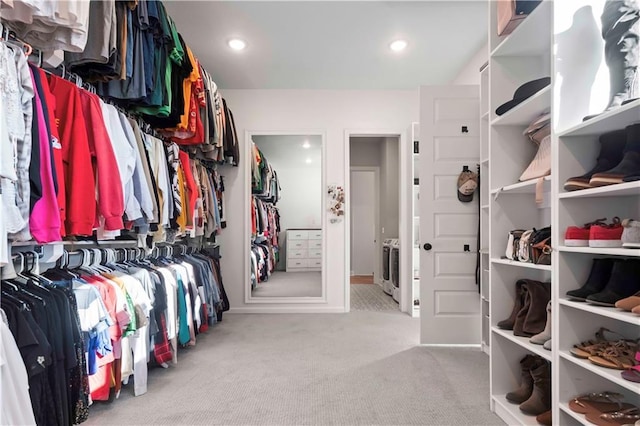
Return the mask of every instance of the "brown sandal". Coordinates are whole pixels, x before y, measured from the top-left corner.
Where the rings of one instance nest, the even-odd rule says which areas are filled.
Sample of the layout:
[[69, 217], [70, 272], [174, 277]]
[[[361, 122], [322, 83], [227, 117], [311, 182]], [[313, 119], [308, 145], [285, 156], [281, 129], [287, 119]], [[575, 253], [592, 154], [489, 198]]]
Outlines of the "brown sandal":
[[573, 400], [569, 401], [569, 408], [573, 411], [580, 414], [595, 413], [601, 414], [607, 412], [621, 411], [626, 409], [635, 408], [635, 406], [631, 404], [622, 402], [624, 397], [621, 394], [612, 392], [604, 392], [600, 393], [592, 393], [574, 398]]
[[606, 348], [598, 355], [587, 358], [594, 364], [606, 368], [622, 370], [630, 369], [632, 367], [636, 365], [635, 354], [637, 347], [624, 341], [620, 341], [614, 345]]
[[598, 426], [621, 426], [636, 423], [640, 418], [640, 411], [637, 407], [633, 407], [627, 409], [604, 413], [600, 413], [594, 412], [586, 414], [586, 420]]
[[604, 336], [605, 332], [615, 335], [611, 337], [617, 337], [617, 340], [623, 339], [623, 336], [606, 328], [602, 327], [595, 333], [596, 339], [583, 342], [575, 345], [570, 351], [572, 355], [582, 359], [587, 359], [591, 356], [597, 355], [607, 346], [615, 342], [615, 340], [609, 340]]

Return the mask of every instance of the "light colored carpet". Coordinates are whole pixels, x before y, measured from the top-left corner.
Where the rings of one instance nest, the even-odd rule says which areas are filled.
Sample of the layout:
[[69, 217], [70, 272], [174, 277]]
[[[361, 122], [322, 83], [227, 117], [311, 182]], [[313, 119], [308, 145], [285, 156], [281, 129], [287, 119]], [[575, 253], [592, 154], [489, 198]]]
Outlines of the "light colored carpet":
[[394, 301], [392, 297], [386, 294], [379, 285], [355, 284], [350, 284], [351, 311], [399, 311], [399, 305]]
[[353, 284], [374, 284], [374, 279], [373, 275], [351, 275], [350, 279], [350, 283]]
[[132, 382], [124, 387], [120, 398], [112, 403], [96, 403], [91, 408], [87, 425], [211, 425], [215, 424], [234, 425], [501, 425], [501, 421], [489, 411], [489, 358], [478, 350], [418, 347], [419, 321], [399, 312], [352, 312], [348, 314], [225, 314], [224, 321], [199, 338], [196, 347], [180, 350], [178, 364], [167, 370], [159, 369], [150, 370], [148, 394], [132, 397]]
[[322, 277], [321, 272], [295, 272], [275, 271], [271, 276], [268, 281], [260, 283], [257, 286], [252, 292], [253, 297], [322, 297]]

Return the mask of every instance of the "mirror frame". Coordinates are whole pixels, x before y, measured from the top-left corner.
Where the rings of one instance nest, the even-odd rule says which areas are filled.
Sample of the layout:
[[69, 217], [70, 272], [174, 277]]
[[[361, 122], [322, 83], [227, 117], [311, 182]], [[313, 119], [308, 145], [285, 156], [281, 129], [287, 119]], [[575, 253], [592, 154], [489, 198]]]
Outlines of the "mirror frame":
[[310, 136], [320, 136], [322, 145], [321, 152], [322, 157], [321, 174], [321, 189], [323, 193], [321, 201], [322, 259], [321, 282], [322, 288], [321, 297], [253, 297], [251, 293], [250, 274], [250, 264], [249, 253], [251, 249], [251, 231], [250, 227], [251, 215], [251, 207], [250, 203], [251, 195], [251, 167], [249, 161], [242, 161], [243, 173], [244, 215], [244, 241], [243, 246], [244, 254], [243, 271], [244, 283], [244, 303], [249, 304], [327, 304], [327, 235], [327, 215], [326, 175], [327, 164], [326, 157], [327, 146], [325, 132], [316, 130], [284, 131], [260, 131], [246, 130], [245, 136], [244, 152], [242, 158], [251, 159], [251, 144], [253, 136], [303, 135]]

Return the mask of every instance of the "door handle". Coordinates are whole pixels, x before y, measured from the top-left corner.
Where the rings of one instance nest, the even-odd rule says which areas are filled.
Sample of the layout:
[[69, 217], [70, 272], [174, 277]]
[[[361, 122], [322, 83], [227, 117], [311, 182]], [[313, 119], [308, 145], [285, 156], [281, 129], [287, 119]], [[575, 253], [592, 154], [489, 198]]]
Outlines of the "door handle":
[[424, 250], [429, 251], [432, 249], [432, 245], [429, 243], [425, 243], [423, 246]]

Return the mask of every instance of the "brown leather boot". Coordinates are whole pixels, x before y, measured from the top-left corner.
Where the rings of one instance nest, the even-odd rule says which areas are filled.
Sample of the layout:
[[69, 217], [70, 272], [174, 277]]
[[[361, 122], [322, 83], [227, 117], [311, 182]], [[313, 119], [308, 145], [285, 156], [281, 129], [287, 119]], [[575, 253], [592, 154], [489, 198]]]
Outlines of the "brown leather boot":
[[514, 335], [519, 336], [524, 336], [523, 331], [525, 320], [531, 304], [531, 297], [529, 290], [530, 284], [530, 280], [523, 279], [525, 280], [519, 280], [519, 282], [523, 282], [522, 286], [523, 302], [521, 308], [517, 314], [515, 320], [513, 328]]
[[517, 315], [520, 311], [524, 305], [525, 295], [522, 288], [525, 282], [524, 280], [518, 280], [515, 285], [516, 287], [514, 305], [512, 312], [508, 318], [497, 323], [498, 328], [508, 330], [513, 330]]
[[541, 414], [536, 417], [536, 421], [540, 424], [544, 426], [551, 426], [553, 425], [552, 420], [552, 415], [551, 410], [550, 410]]
[[527, 355], [520, 361], [521, 369], [521, 382], [519, 388], [506, 394], [506, 399], [510, 402], [517, 404], [520, 404], [526, 401], [531, 395], [533, 391], [534, 381], [531, 372], [532, 368], [539, 366], [544, 362], [540, 357], [533, 355]]
[[536, 416], [541, 414], [551, 409], [551, 373], [550, 364], [543, 360], [542, 364], [530, 370], [533, 380], [533, 392], [529, 398], [519, 406], [520, 410], [526, 414]]

